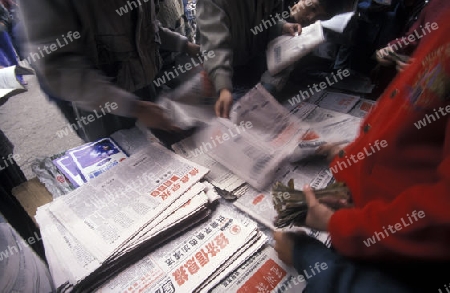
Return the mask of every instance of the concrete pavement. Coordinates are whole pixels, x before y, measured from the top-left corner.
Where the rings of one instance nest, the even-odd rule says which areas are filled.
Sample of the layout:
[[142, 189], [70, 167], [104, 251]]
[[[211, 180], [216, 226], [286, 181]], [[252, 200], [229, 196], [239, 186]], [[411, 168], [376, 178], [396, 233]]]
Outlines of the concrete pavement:
[[40, 90], [39, 85], [35, 76], [25, 76], [25, 79], [28, 83], [28, 91], [11, 97], [4, 104], [0, 106], [0, 128], [14, 145], [14, 153], [20, 156], [18, 163], [28, 180], [36, 176], [31, 172], [31, 164], [35, 158], [51, 156], [84, 143], [75, 133], [70, 133], [66, 136], [62, 138], [58, 138], [57, 131], [63, 129], [67, 122], [56, 106], [48, 100]]

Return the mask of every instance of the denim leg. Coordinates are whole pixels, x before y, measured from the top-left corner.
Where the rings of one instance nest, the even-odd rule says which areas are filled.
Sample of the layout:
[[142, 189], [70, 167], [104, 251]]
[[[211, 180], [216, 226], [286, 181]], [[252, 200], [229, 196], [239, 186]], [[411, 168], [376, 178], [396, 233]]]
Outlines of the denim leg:
[[1, 66], [7, 67], [15, 65], [19, 64], [18, 63], [15, 51], [10, 37], [7, 31], [2, 31], [4, 32], [0, 32], [0, 50], [4, 57], [2, 60]]
[[25, 35], [23, 26], [24, 25], [20, 22], [14, 25], [11, 32], [11, 39], [17, 54], [19, 58], [19, 60], [21, 60], [25, 59], [23, 48], [24, 42], [25, 44], [24, 35]]
[[[381, 292], [386, 293], [408, 293], [412, 292], [410, 288], [374, 267], [350, 261], [332, 250], [326, 247], [320, 241], [308, 236], [302, 236], [297, 239], [293, 254], [295, 268], [300, 274], [304, 275], [307, 282], [305, 293], [377, 293]], [[321, 264], [326, 263], [326, 268], [319, 271], [315, 268], [316, 263]]]

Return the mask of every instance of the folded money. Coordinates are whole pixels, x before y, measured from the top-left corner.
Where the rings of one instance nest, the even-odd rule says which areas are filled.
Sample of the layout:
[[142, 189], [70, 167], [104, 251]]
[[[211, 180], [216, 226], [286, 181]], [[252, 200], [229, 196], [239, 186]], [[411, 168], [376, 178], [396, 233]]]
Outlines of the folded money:
[[[273, 186], [272, 190], [273, 202], [277, 215], [274, 223], [275, 227], [280, 228], [294, 226], [302, 226], [305, 224], [308, 208], [305, 195], [303, 191], [297, 190], [294, 187], [293, 179], [291, 179], [286, 186], [280, 182], [276, 182]], [[350, 192], [347, 186], [343, 183], [336, 182], [323, 189], [313, 190], [317, 199], [328, 198], [332, 198], [350, 200]]]

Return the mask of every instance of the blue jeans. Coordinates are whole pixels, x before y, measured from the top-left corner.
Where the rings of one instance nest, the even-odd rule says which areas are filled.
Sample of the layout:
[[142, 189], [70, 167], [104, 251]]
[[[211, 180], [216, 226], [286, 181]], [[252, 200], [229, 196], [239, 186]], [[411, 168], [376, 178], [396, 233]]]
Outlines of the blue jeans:
[[0, 32], [0, 65], [6, 67], [7, 67], [19, 64], [18, 63], [14, 47], [11, 39], [10, 36], [7, 31], [4, 31]]
[[[333, 250], [328, 248], [316, 239], [303, 235], [297, 238], [293, 254], [294, 267], [301, 275], [306, 269], [305, 279], [307, 279], [307, 286], [303, 292], [308, 293], [381, 293], [438, 292], [436, 290], [449, 282], [444, 280], [440, 281], [434, 279], [437, 273], [448, 271], [449, 265], [439, 267], [435, 265], [425, 264], [411, 265], [413, 264], [401, 265], [397, 265], [393, 263], [389, 265], [378, 265], [363, 263], [359, 263], [348, 259], [340, 255]], [[327, 268], [318, 272], [314, 270], [315, 276], [311, 271], [311, 266], [313, 269], [316, 263], [326, 263]], [[441, 271], [440, 272], [440, 268], [445, 268]], [[406, 278], [402, 279], [403, 274]]]
[[[0, 33], [0, 66], [7, 67], [18, 65], [18, 62], [15, 50], [10, 36], [7, 31], [3, 31], [1, 32]], [[23, 83], [23, 79], [22, 75], [17, 75], [19, 82]]]

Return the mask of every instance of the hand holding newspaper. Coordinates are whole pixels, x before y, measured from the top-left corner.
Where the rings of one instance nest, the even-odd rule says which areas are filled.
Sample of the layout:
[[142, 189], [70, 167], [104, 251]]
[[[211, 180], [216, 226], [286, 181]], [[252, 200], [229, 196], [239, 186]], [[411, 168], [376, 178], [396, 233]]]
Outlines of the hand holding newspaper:
[[353, 139], [354, 135], [349, 136], [347, 131], [342, 130], [347, 126], [352, 125], [357, 128], [356, 118], [350, 116], [338, 117], [317, 123], [303, 122], [278, 103], [261, 85], [257, 85], [236, 103], [230, 114], [230, 120], [224, 119], [216, 119], [207, 127], [195, 135], [195, 140], [204, 147], [202, 151], [227, 168], [258, 190], [263, 190], [271, 184], [277, 169], [282, 165], [289, 162], [294, 162], [314, 154], [319, 146], [327, 142], [338, 141], [345, 139]]
[[267, 59], [268, 69], [271, 74], [274, 75], [280, 72], [314, 50], [319, 45], [326, 41], [324, 33], [324, 28], [338, 33], [342, 33], [346, 27], [353, 15], [353, 12], [341, 14], [336, 16], [327, 21], [316, 21], [315, 23], [303, 28], [301, 35], [291, 36], [280, 36], [269, 43], [267, 51]]

